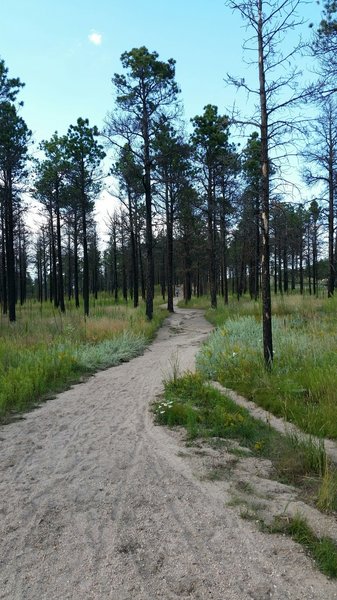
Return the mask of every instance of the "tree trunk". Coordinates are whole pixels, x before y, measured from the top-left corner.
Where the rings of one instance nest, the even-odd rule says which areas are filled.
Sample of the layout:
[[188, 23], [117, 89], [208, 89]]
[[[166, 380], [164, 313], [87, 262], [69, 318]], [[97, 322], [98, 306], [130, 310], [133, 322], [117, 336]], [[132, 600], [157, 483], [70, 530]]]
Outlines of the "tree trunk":
[[47, 242], [46, 239], [45, 230], [46, 229], [42, 228], [42, 243], [43, 241], [42, 251], [43, 263], [42, 261], [43, 273], [43, 279], [44, 295], [44, 299], [46, 303], [48, 299], [48, 287], [47, 266], [47, 259], [46, 246]]
[[145, 301], [146, 297], [145, 279], [144, 272], [144, 266], [143, 261], [142, 250], [140, 241], [140, 237], [138, 234], [138, 244], [139, 264], [140, 274], [141, 292], [142, 300]]
[[72, 297], [73, 293], [72, 282], [72, 267], [71, 246], [71, 241], [70, 228], [69, 226], [68, 235], [68, 241], [67, 245], [68, 253], [67, 259], [68, 263], [68, 280], [67, 284], [68, 292], [68, 300], [70, 301]]
[[254, 298], [257, 302], [259, 295], [259, 291], [260, 291], [259, 287], [260, 267], [260, 205], [259, 198], [257, 196], [255, 206], [255, 259], [254, 272], [255, 270], [254, 277]]
[[16, 319], [16, 297], [15, 274], [14, 240], [13, 204], [12, 183], [12, 176], [11, 172], [6, 173], [6, 178], [4, 190], [5, 200], [5, 221], [6, 243], [6, 255], [7, 277], [8, 308], [9, 321], [14, 322]]
[[82, 167], [82, 177], [81, 200], [82, 224], [83, 246], [83, 288], [82, 293], [83, 295], [84, 313], [85, 316], [89, 316], [89, 266], [88, 255], [87, 232], [86, 209], [86, 196], [84, 188], [84, 170]]
[[77, 213], [74, 219], [74, 287], [75, 305], [78, 309], [80, 305], [79, 298], [79, 279], [78, 256], [78, 226]]
[[124, 223], [122, 219], [121, 226], [121, 240], [122, 262], [122, 292], [123, 298], [127, 303], [127, 296], [128, 298], [127, 289], [127, 283], [126, 262], [125, 254], [124, 235]]
[[[171, 196], [170, 198], [170, 192], [168, 184], [166, 182], [165, 197], [166, 219], [167, 250], [167, 307], [168, 311], [172, 313], [174, 312], [173, 301], [174, 294], [173, 291], [173, 201]], [[166, 180], [168, 177], [166, 173]]]
[[288, 265], [287, 246], [287, 241], [286, 238], [284, 242], [285, 244], [283, 254], [283, 261], [284, 281], [284, 293], [288, 293], [289, 284], [288, 271]]
[[1, 218], [2, 238], [1, 242], [2, 246], [2, 313], [6, 316], [8, 309], [8, 299], [7, 280], [6, 257], [6, 230], [5, 219], [4, 208], [5, 207], [1, 206]]
[[275, 230], [274, 237], [274, 294], [277, 295], [278, 291], [278, 285], [277, 266], [277, 253], [278, 255], [277, 247], [276, 236], [276, 232]]
[[[328, 226], [328, 232], [329, 241], [328, 239], [329, 266], [328, 289], [328, 297], [332, 296], [334, 292], [335, 271], [334, 264], [334, 183], [333, 154], [333, 148], [331, 142], [329, 145], [329, 173], [328, 177], [329, 195], [329, 203]], [[331, 120], [330, 119], [329, 126], [330, 139], [332, 138], [332, 134], [331, 130], [332, 126]]]
[[303, 239], [302, 236], [300, 241], [299, 258], [299, 268], [300, 288], [300, 294], [303, 295], [304, 287], [304, 283], [303, 264]]
[[[136, 224], [134, 225], [133, 213], [131, 191], [128, 186], [128, 201], [129, 217], [130, 229], [131, 251], [132, 272], [133, 290], [133, 304], [134, 308], [138, 307], [139, 300], [138, 289], [139, 284], [138, 281], [139, 277], [138, 272], [138, 257], [136, 237], [135, 232], [135, 228]], [[135, 214], [135, 222], [137, 219], [137, 214]]]
[[317, 226], [315, 222], [314, 224], [313, 240], [312, 247], [312, 258], [313, 258], [312, 262], [313, 284], [313, 291], [315, 296], [317, 296], [318, 292], [317, 285]]
[[295, 254], [293, 250], [292, 249], [291, 258], [291, 287], [292, 291], [294, 291], [296, 286], [295, 283]]
[[146, 101], [145, 97], [143, 97], [143, 102], [142, 121], [143, 129], [142, 133], [144, 142], [144, 170], [143, 183], [145, 194], [146, 236], [145, 235], [146, 254], [146, 315], [149, 320], [152, 320], [153, 314], [154, 280], [153, 238], [152, 223], [152, 201], [151, 178], [150, 144], [149, 131], [149, 118], [147, 110]]
[[59, 193], [58, 186], [56, 186], [55, 204], [56, 216], [56, 223], [57, 245], [58, 271], [57, 275], [58, 281], [58, 295], [59, 305], [61, 312], [65, 312], [64, 292], [63, 275], [62, 251], [61, 242], [61, 227], [60, 220], [59, 197]]
[[265, 78], [264, 55], [263, 22], [262, 0], [258, 0], [258, 9], [259, 15], [257, 36], [258, 34], [259, 74], [259, 87], [261, 122], [261, 167], [262, 171], [261, 176], [261, 209], [262, 243], [261, 268], [262, 272], [262, 310], [263, 332], [263, 349], [265, 364], [267, 368], [271, 367], [273, 359], [272, 324], [271, 305], [270, 274], [269, 217], [269, 176], [268, 135], [268, 119]]
[[220, 230], [221, 242], [222, 272], [222, 292], [224, 300], [224, 304], [228, 305], [228, 289], [227, 266], [227, 237], [226, 218], [224, 202], [225, 200], [225, 189], [223, 185], [223, 201], [221, 211], [222, 213], [220, 219]]
[[311, 270], [310, 251], [310, 234], [309, 225], [308, 223], [307, 242], [308, 245], [307, 250], [307, 260], [308, 276], [309, 294], [312, 295], [312, 285]]
[[215, 217], [214, 212], [214, 198], [213, 181], [211, 169], [209, 167], [208, 178], [207, 207], [207, 221], [208, 243], [209, 265], [210, 296], [211, 302], [211, 308], [217, 308], [216, 281], [216, 268], [215, 245], [214, 223]]
[[117, 239], [116, 228], [116, 224], [115, 222], [113, 229], [113, 284], [114, 298], [116, 303], [118, 300], [118, 282], [117, 261]]
[[51, 268], [51, 279], [50, 298], [53, 302], [56, 309], [59, 305], [58, 298], [57, 271], [56, 251], [55, 244], [54, 222], [53, 217], [53, 213], [52, 204], [50, 201], [49, 208], [49, 219], [50, 241], [50, 246]]

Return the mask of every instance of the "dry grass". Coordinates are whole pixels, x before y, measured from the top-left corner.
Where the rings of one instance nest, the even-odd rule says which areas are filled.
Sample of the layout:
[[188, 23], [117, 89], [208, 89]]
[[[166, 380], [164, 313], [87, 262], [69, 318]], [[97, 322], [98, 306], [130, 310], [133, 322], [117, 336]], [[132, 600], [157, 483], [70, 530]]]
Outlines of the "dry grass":
[[7, 418], [9, 413], [29, 408], [51, 393], [65, 388], [71, 382], [78, 380], [83, 374], [107, 367], [129, 359], [143, 351], [145, 346], [152, 338], [167, 313], [158, 308], [159, 300], [155, 303], [154, 319], [150, 322], [146, 319], [144, 305], [134, 309], [130, 303], [115, 304], [114, 299], [105, 295], [102, 300], [92, 302], [90, 316], [85, 318], [82, 311], [84, 307], [77, 309], [71, 304], [67, 304], [66, 313], [62, 314], [49, 303], [28, 302], [24, 307], [18, 307], [16, 323], [9, 323], [5, 316], [0, 317], [0, 418]]
[[94, 318], [90, 318], [86, 320], [85, 327], [85, 334], [86, 340], [90, 343], [96, 343], [103, 340], [111, 338], [119, 334], [124, 331], [128, 327], [128, 323], [126, 320], [118, 319], [113, 319], [107, 316], [106, 317]]

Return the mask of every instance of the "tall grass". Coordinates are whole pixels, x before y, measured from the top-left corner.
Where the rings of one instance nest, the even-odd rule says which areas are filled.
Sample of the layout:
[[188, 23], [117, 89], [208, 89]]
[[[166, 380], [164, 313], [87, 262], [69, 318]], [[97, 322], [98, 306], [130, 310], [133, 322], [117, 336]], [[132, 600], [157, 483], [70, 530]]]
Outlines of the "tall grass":
[[215, 311], [208, 311], [207, 316], [218, 327], [211, 335], [197, 357], [197, 367], [203, 375], [217, 380], [226, 386], [237, 390], [274, 413], [295, 423], [306, 432], [337, 439], [337, 303], [335, 299], [321, 300], [291, 296], [273, 302], [273, 313], [274, 363], [271, 372], [265, 371], [262, 350], [262, 329], [259, 303], [243, 301]]
[[146, 318], [144, 307], [134, 308], [126, 303], [116, 305], [111, 298], [104, 297], [92, 304], [90, 317], [85, 318], [80, 310], [68, 303], [65, 315], [58, 311], [49, 303], [30, 302], [18, 310], [17, 322], [10, 324], [4, 316], [0, 320], [0, 418], [3, 419], [13, 412], [25, 410], [50, 394], [65, 388], [85, 374], [126, 361], [143, 352], [167, 313], [159, 309], [160, 299], [156, 300], [154, 318], [150, 323]]

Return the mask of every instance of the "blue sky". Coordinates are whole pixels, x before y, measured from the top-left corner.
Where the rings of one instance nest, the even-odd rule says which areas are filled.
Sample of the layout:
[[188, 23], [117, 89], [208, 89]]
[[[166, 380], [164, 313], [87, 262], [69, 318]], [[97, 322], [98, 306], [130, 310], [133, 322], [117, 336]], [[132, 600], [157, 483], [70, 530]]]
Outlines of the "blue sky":
[[[227, 114], [234, 101], [245, 109], [246, 98], [238, 95], [223, 82], [227, 72], [257, 81], [257, 74], [254, 68], [246, 66], [243, 62], [242, 42], [247, 35], [240, 17], [227, 8], [223, 0], [12, 0], [2, 12], [0, 54], [9, 70], [10, 76], [18, 76], [26, 85], [20, 96], [24, 103], [21, 114], [32, 131], [37, 144], [43, 139], [49, 139], [56, 129], [60, 135], [81, 116], [100, 128], [107, 113], [113, 109], [111, 76], [116, 72], [121, 72], [120, 55], [126, 50], [145, 45], [151, 51], [156, 50], [161, 60], [176, 59], [176, 79], [181, 88], [186, 120], [202, 112], [204, 106], [209, 103], [218, 105], [220, 114]], [[112, 206], [111, 197], [104, 193], [96, 203], [98, 219], [104, 222], [104, 216]], [[314, 0], [309, 1], [306, 6], [308, 21], [319, 22], [321, 6]], [[309, 32], [307, 24], [304, 29], [305, 34]]]
[[[91, 123], [100, 127], [107, 112], [113, 108], [111, 78], [114, 73], [121, 71], [120, 56], [123, 51], [142, 45], [158, 52], [161, 59], [175, 58], [176, 62], [176, 78], [181, 88], [187, 119], [200, 114], [206, 103], [218, 104], [220, 113], [226, 113], [226, 107], [231, 106], [235, 95], [224, 83], [226, 72], [244, 75], [241, 44], [245, 34], [240, 17], [229, 10], [223, 0], [100, 0], [94, 2], [86, 0], [11, 0], [2, 14], [0, 55], [5, 61], [11, 76], [19, 76], [26, 86], [20, 97], [25, 101], [22, 114], [38, 141], [50, 137], [54, 131], [65, 133], [69, 124], [74, 123], [79, 116], [88, 117]], [[320, 9], [314, 0], [307, 7], [309, 19], [318, 22]]]

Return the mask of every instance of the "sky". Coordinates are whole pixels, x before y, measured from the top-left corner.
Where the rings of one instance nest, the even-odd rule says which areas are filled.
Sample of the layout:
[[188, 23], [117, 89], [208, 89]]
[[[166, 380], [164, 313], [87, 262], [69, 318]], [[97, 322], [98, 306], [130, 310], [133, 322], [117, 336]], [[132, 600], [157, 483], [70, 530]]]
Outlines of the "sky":
[[[21, 114], [32, 131], [37, 146], [42, 139], [49, 139], [55, 130], [60, 134], [66, 133], [68, 126], [75, 123], [78, 117], [89, 118], [90, 124], [101, 128], [108, 111], [114, 110], [111, 79], [114, 73], [122, 71], [120, 60], [122, 52], [144, 45], [151, 51], [157, 51], [161, 60], [176, 59], [176, 79], [182, 91], [181, 95], [187, 120], [202, 112], [206, 104], [216, 104], [221, 114], [227, 114], [233, 103], [246, 103], [224, 81], [227, 72], [244, 77], [256, 75], [243, 62], [242, 42], [247, 35], [240, 16], [232, 13], [222, 0], [12, 0], [1, 13], [0, 55], [9, 70], [9, 76], [18, 77], [26, 84], [19, 98], [25, 102]], [[309, 1], [306, 6], [308, 22], [319, 23], [321, 7], [315, 0]]]

